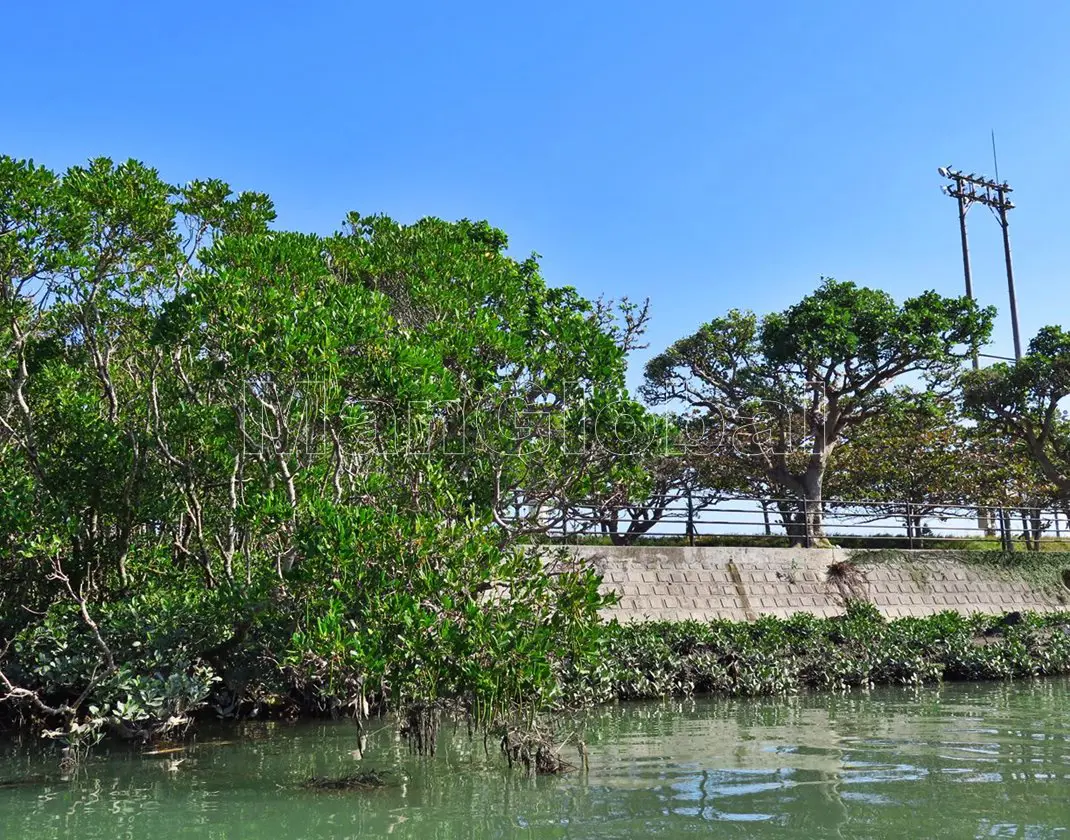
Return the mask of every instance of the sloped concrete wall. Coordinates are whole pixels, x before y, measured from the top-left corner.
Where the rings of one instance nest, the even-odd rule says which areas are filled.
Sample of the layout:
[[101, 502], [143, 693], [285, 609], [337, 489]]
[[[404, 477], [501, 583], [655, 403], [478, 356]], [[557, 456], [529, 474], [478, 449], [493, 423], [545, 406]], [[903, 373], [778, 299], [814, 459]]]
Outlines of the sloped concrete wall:
[[1061, 586], [1039, 586], [1025, 578], [954, 559], [953, 552], [899, 552], [891, 559], [884, 555], [867, 563], [866, 552], [827, 549], [696, 547], [605, 547], [579, 546], [572, 549], [577, 560], [595, 567], [604, 577], [604, 589], [617, 592], [621, 601], [606, 614], [621, 621], [711, 619], [753, 620], [762, 614], [785, 617], [801, 611], [824, 617], [842, 614], [845, 597], [863, 598], [876, 605], [885, 617], [924, 616], [948, 610], [1000, 614], [1011, 611], [1050, 611], [1070, 608], [1070, 591]]

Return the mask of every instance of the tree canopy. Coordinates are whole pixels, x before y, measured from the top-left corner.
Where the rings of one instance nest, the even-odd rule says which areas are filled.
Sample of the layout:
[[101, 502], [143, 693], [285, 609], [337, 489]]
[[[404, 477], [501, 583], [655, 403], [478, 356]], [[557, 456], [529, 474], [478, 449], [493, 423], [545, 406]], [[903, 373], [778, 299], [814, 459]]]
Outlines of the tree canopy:
[[[617, 311], [544, 281], [536, 258], [513, 259], [504, 233], [485, 222], [424, 219], [412, 224], [353, 213], [331, 237], [276, 229], [271, 199], [212, 179], [173, 186], [144, 164], [98, 159], [58, 174], [29, 162], [0, 156], [0, 652], [7, 699], [82, 716], [90, 703], [110, 725], [145, 729], [206, 701], [256, 705], [275, 692], [322, 710], [389, 705], [426, 710], [447, 699], [482, 710], [552, 701], [555, 669], [581, 655], [602, 602], [592, 573], [554, 574], [515, 537], [542, 527], [563, 498], [642, 478], [642, 459], [661, 442], [664, 424], [626, 394], [625, 357], [635, 326], [629, 306]], [[197, 685], [169, 694], [182, 674], [199, 674]]]
[[1053, 485], [1061, 499], [1070, 498], [1070, 426], [1064, 402], [1070, 393], [1070, 333], [1060, 327], [1049, 326], [1040, 330], [1030, 344], [1026, 355], [1015, 364], [998, 363], [966, 375], [963, 380], [963, 402], [965, 412], [986, 428], [1006, 435], [1029, 452], [1046, 481]]
[[949, 385], [972, 348], [990, 334], [994, 310], [979, 308], [968, 298], [949, 298], [930, 291], [898, 304], [886, 293], [827, 278], [816, 291], [783, 312], [760, 318], [751, 313], [732, 311], [701, 326], [695, 333], [676, 342], [648, 363], [643, 394], [652, 405], [683, 405], [707, 425], [707, 433], [716, 438], [720, 447], [780, 488], [797, 503], [793, 536], [799, 541], [813, 542], [823, 539], [822, 516], [823, 480], [832, 455], [847, 430], [882, 414], [901, 398], [895, 387], [917, 377], [931, 389]]

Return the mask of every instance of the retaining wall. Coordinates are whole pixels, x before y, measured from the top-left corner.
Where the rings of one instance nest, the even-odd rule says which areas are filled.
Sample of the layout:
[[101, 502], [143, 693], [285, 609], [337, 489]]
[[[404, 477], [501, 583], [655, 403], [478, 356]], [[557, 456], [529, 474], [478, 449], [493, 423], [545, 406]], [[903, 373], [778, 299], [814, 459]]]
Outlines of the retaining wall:
[[571, 549], [579, 561], [591, 565], [604, 576], [604, 589], [617, 592], [621, 601], [606, 614], [621, 621], [711, 619], [753, 620], [761, 615], [787, 616], [801, 611], [825, 617], [842, 614], [846, 597], [864, 598], [877, 606], [886, 617], [923, 616], [948, 610], [1000, 614], [1011, 611], [1046, 611], [1070, 609], [1070, 590], [1060, 582], [1057, 571], [1044, 583], [1006, 570], [969, 562], [965, 552], [928, 551], [874, 552], [821, 549], [703, 547], [603, 547], [581, 546]]

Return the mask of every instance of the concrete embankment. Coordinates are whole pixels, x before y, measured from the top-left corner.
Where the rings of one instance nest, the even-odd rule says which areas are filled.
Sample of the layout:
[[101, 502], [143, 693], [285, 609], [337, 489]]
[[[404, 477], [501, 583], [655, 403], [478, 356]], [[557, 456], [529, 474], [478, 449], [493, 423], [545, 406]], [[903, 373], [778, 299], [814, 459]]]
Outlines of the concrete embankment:
[[998, 614], [1014, 611], [1070, 610], [1070, 555], [1061, 553], [994, 556], [987, 552], [812, 549], [741, 547], [617, 547], [579, 546], [571, 548], [578, 560], [592, 566], [604, 576], [604, 589], [617, 592], [621, 601], [606, 614], [621, 621], [752, 620], [762, 615], [784, 617], [801, 612], [827, 617], [842, 613], [846, 599], [855, 598], [872, 602], [886, 617], [925, 616], [949, 610]]

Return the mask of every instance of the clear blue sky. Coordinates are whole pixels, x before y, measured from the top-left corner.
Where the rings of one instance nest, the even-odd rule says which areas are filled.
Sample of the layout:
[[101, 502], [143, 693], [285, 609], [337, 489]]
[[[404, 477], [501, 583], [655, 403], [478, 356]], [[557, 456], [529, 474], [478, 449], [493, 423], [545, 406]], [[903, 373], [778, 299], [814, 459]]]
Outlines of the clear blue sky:
[[[213, 176], [273, 195], [284, 227], [330, 233], [348, 211], [385, 212], [403, 221], [425, 216], [485, 218], [505, 229], [518, 256], [538, 250], [551, 283], [575, 285], [586, 294], [653, 298], [652, 352], [728, 308], [781, 309], [815, 286], [821, 273], [881, 287], [900, 297], [929, 288], [960, 294], [962, 282], [954, 203], [940, 193], [939, 164], [992, 174], [989, 128], [997, 130], [1001, 175], [1015, 187], [1012, 235], [1024, 337], [1046, 322], [1068, 323], [1066, 186], [1070, 170], [1070, 3], [910, 0], [895, 2], [690, 2], [459, 3], [67, 2], [6, 4], [0, 151], [60, 168], [96, 155], [145, 160], [174, 181]], [[1001, 306], [995, 350], [1010, 351], [999, 227], [982, 206], [970, 218], [977, 292], [983, 301]]]

